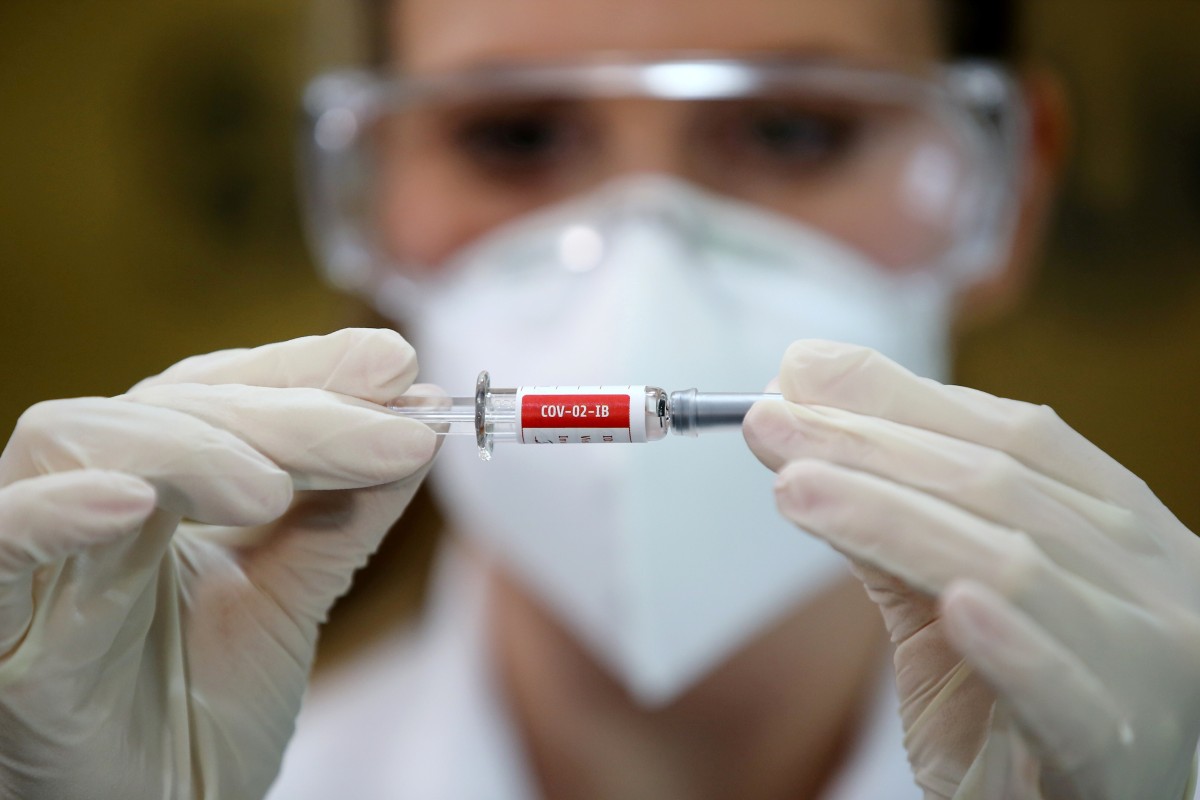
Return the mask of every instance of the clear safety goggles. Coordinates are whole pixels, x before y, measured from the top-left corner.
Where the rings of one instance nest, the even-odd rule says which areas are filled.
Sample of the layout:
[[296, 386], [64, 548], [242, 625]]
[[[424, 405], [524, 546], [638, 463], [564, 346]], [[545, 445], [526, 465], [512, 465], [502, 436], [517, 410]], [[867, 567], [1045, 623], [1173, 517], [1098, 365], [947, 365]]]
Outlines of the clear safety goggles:
[[631, 173], [670, 173], [707, 190], [768, 209], [824, 232], [891, 271], [939, 270], [969, 280], [1004, 260], [1015, 221], [1017, 184], [1026, 138], [1024, 113], [1017, 90], [1003, 70], [984, 63], [950, 63], [929, 76], [827, 63], [697, 58], [504, 67], [422, 77], [354, 71], [328, 73], [313, 80], [305, 92], [304, 178], [307, 213], [318, 257], [335, 285], [368, 293], [385, 272], [416, 278], [435, 270], [457, 250], [498, 226]]

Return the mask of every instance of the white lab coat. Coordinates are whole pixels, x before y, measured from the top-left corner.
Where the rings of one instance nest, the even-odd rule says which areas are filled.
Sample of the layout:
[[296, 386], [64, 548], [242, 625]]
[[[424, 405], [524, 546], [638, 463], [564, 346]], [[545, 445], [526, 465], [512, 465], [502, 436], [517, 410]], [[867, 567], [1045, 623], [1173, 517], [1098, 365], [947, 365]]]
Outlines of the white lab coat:
[[[421, 625], [395, 636], [313, 686], [308, 695], [280, 775], [267, 800], [327, 800], [332, 797], [359, 800], [534, 800], [538, 793], [490, 669], [485, 643], [486, 581], [479, 566], [470, 559], [452, 555], [441, 560], [428, 613]], [[901, 745], [901, 729], [889, 670], [852, 752], [822, 800], [921, 800]]]

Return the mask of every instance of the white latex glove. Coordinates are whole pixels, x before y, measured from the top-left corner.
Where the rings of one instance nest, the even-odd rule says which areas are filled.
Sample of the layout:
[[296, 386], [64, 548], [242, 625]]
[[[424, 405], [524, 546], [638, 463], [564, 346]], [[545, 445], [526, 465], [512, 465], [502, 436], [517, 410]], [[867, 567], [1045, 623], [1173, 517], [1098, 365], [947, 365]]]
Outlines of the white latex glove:
[[260, 798], [267, 792], [291, 733], [312, 658], [319, 622], [410, 500], [435, 449], [435, 435], [424, 425], [371, 408], [408, 390], [418, 367], [411, 347], [392, 331], [350, 330], [253, 349], [221, 352], [184, 361], [117, 398], [87, 398], [40, 403], [24, 414], [0, 459], [0, 797], [28, 800], [159, 800], [163, 798]]
[[852, 558], [870, 596], [879, 606], [896, 647], [895, 664], [909, 759], [927, 798], [1119, 800], [1179, 800], [1191, 796], [1192, 764], [1200, 728], [1200, 542], [1161, 504], [1144, 483], [1063, 423], [1051, 410], [917, 377], [871, 350], [826, 342], [804, 341], [792, 345], [783, 361], [779, 385], [787, 403], [760, 403], [745, 420], [746, 439], [763, 462], [778, 472], [777, 499], [781, 513]]

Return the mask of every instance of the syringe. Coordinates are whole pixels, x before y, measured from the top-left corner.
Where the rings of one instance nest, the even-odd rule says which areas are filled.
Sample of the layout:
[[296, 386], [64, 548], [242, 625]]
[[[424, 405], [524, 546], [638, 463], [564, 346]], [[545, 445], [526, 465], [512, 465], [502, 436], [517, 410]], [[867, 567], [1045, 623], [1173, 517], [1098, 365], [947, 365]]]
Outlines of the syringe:
[[482, 459], [490, 460], [494, 442], [501, 441], [542, 444], [553, 443], [623, 443], [659, 441], [669, 432], [694, 437], [702, 431], [739, 426], [752, 405], [760, 400], [781, 399], [779, 394], [749, 393], [702, 393], [692, 389], [670, 393], [652, 386], [535, 386], [500, 389], [491, 387], [488, 372], [479, 373], [474, 398], [402, 396], [386, 406], [395, 413], [427, 423], [443, 434], [474, 434]]

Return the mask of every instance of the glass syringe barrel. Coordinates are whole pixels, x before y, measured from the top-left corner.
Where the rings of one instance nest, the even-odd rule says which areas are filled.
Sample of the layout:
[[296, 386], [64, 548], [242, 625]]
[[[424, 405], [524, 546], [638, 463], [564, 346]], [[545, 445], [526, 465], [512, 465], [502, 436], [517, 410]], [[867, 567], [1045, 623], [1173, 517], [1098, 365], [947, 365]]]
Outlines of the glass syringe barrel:
[[486, 371], [478, 377], [475, 398], [402, 397], [387, 406], [393, 411], [424, 422], [447, 434], [474, 434], [483, 457], [489, 456], [494, 441], [518, 441], [524, 443], [604, 443], [657, 441], [665, 437], [668, 431], [695, 437], [702, 431], [739, 426], [753, 403], [780, 395], [741, 393], [701, 393], [694, 389], [670, 393], [651, 386], [597, 386], [492, 388]]

